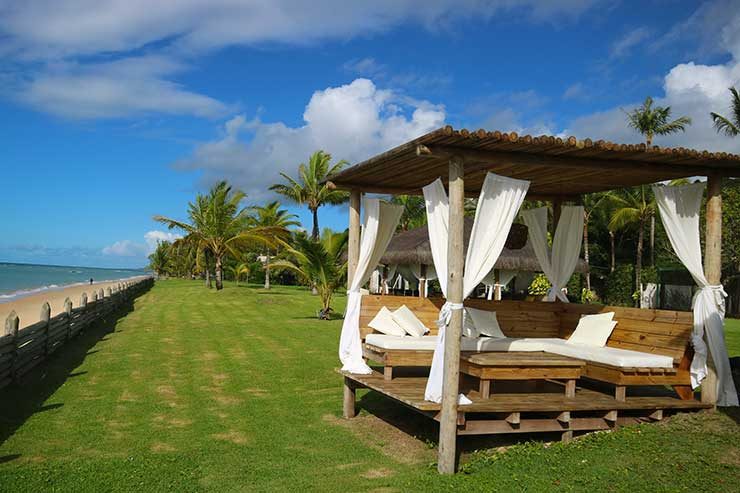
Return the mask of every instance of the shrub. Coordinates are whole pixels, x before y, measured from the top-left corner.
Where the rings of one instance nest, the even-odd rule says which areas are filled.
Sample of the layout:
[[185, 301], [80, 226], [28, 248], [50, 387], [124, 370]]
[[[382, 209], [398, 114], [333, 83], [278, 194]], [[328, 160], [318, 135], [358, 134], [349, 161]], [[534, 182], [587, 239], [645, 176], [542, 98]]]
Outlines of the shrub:
[[552, 285], [544, 274], [541, 273], [536, 275], [530, 284], [528, 291], [529, 294], [535, 296], [545, 296], [548, 292]]
[[623, 306], [633, 306], [634, 302], [632, 296], [634, 292], [634, 267], [630, 264], [623, 264], [617, 266], [613, 272], [609, 274], [606, 284], [605, 297], [606, 303], [610, 305]]

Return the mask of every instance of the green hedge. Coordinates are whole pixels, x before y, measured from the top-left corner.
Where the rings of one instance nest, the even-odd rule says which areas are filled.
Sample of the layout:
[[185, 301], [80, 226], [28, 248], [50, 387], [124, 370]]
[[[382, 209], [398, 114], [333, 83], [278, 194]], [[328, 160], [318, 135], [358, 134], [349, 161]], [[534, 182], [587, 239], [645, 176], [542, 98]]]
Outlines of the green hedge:
[[[610, 273], [607, 278], [605, 289], [605, 302], [610, 305], [625, 306], [635, 306], [635, 301], [633, 297], [635, 293], [634, 270], [634, 266], [630, 264], [623, 264], [617, 266], [614, 272]], [[659, 278], [656, 267], [646, 266], [642, 268], [641, 277], [643, 283], [657, 283]]]

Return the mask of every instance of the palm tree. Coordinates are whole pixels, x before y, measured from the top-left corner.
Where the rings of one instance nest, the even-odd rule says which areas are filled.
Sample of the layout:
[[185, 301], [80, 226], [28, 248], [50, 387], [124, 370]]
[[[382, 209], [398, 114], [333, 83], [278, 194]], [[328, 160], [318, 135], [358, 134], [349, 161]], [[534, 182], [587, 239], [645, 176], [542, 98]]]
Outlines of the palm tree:
[[199, 251], [213, 257], [215, 265], [216, 289], [220, 291], [223, 287], [223, 263], [225, 255], [230, 253], [236, 257], [240, 256], [239, 248], [251, 243], [269, 244], [270, 228], [250, 228], [247, 221], [248, 210], [239, 206], [246, 195], [240, 191], [234, 191], [226, 181], [222, 181], [213, 187], [207, 195], [198, 194], [195, 202], [189, 203], [189, 223], [157, 215], [153, 219], [167, 225], [169, 229], [181, 229], [188, 235], [189, 240], [197, 244]]
[[321, 299], [322, 307], [319, 317], [328, 320], [330, 316], [332, 298], [335, 291], [344, 285], [347, 268], [347, 262], [342, 259], [348, 236], [348, 232], [336, 233], [326, 229], [319, 242], [298, 234], [294, 241], [294, 247], [282, 242], [287, 251], [295, 258], [295, 262], [288, 260], [278, 260], [272, 265], [293, 271], [308, 284], [313, 284], [317, 289]]
[[618, 193], [610, 193], [610, 201], [614, 208], [611, 218], [608, 225], [610, 231], [617, 231], [637, 227], [638, 237], [636, 252], [635, 279], [636, 291], [640, 292], [641, 280], [642, 261], [644, 238], [644, 229], [654, 215], [656, 207], [654, 197], [644, 185], [637, 188], [625, 189]]
[[272, 185], [270, 189], [301, 205], [307, 205], [313, 216], [312, 239], [316, 241], [319, 237], [318, 208], [325, 204], [331, 204], [336, 205], [346, 202], [349, 196], [347, 192], [333, 190], [328, 186], [326, 181], [339, 172], [347, 163], [343, 159], [331, 166], [331, 155], [320, 150], [315, 152], [310, 156], [308, 165], [301, 163], [298, 169], [298, 177], [294, 179], [285, 173], [280, 173], [286, 183]]
[[[590, 259], [589, 250], [589, 222], [592, 216], [602, 207], [608, 202], [609, 196], [607, 193], [594, 193], [584, 195], [583, 199], [584, 213], [584, 226], [583, 240], [584, 260], [588, 267]], [[591, 292], [591, 283], [590, 272], [588, 269], [585, 276], [587, 290]]]
[[157, 274], [157, 276], [162, 276], [167, 274], [168, 268], [170, 261], [169, 257], [170, 243], [166, 241], [159, 241], [154, 252], [147, 257], [150, 259], [149, 268]]
[[670, 122], [671, 107], [665, 107], [655, 106], [653, 109], [653, 99], [648, 96], [645, 100], [641, 107], [636, 108], [627, 114], [628, 124], [633, 128], [646, 137], [646, 145], [651, 147], [654, 135], [666, 135], [685, 130], [687, 126], [691, 125], [691, 118], [684, 116], [680, 117]]
[[732, 114], [730, 119], [711, 111], [710, 115], [714, 123], [715, 128], [718, 133], [723, 133], [728, 136], [733, 137], [740, 134], [740, 95], [735, 87], [730, 87], [729, 90], [732, 96], [731, 107]]
[[399, 230], [406, 231], [426, 224], [426, 214], [424, 197], [412, 195], [397, 195], [392, 197], [391, 202], [395, 204], [403, 206], [403, 211], [398, 226]]
[[[274, 201], [262, 206], [257, 206], [252, 209], [253, 213], [249, 219], [250, 225], [260, 228], [269, 229], [274, 232], [270, 236], [271, 243], [276, 245], [277, 251], [277, 240], [286, 238], [289, 234], [288, 228], [296, 226], [300, 226], [300, 222], [296, 220], [298, 217], [284, 209], [281, 209], [281, 205], [279, 201]], [[268, 244], [265, 249], [266, 253], [266, 259], [264, 263], [265, 269], [265, 280], [264, 289], [270, 289], [270, 267], [271, 249]]]
[[240, 285], [239, 284], [239, 280], [242, 274], [248, 275], [250, 271], [249, 267], [246, 263], [242, 262], [229, 268], [234, 278], [236, 286]]

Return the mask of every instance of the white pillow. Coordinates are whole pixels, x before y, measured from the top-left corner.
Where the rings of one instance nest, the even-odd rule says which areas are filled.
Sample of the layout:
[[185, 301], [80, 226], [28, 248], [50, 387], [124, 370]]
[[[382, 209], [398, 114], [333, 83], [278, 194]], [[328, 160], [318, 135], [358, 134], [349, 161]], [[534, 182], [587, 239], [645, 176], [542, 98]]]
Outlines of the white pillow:
[[468, 313], [466, 308], [463, 313], [463, 319], [462, 336], [472, 338], [476, 338], [480, 336], [479, 332], [475, 326], [471, 316]]
[[394, 320], [392, 312], [384, 306], [380, 309], [376, 315], [367, 325], [379, 332], [387, 335], [400, 336], [406, 336], [406, 331]]
[[406, 305], [403, 305], [392, 313], [392, 319], [409, 335], [415, 337], [421, 337], [430, 331]]
[[483, 310], [472, 308], [466, 308], [466, 309], [470, 316], [475, 327], [480, 335], [498, 338], [506, 338], [505, 334], [502, 332], [496, 317], [496, 312]]
[[604, 347], [617, 322], [612, 320], [615, 312], [608, 312], [599, 314], [589, 315], [582, 316], [574, 332], [565, 343], [572, 344], [578, 344], [596, 347]]

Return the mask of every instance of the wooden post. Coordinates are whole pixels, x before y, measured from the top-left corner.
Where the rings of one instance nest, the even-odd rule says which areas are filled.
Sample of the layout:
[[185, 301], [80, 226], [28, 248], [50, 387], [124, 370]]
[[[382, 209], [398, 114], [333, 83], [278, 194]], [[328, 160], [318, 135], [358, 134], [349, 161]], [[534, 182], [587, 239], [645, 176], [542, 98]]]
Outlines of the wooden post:
[[494, 297], [493, 297], [495, 301], [500, 301], [502, 298], [502, 291], [500, 283], [500, 270], [495, 268], [494, 273]]
[[353, 189], [350, 193], [349, 214], [349, 227], [348, 250], [348, 275], [347, 275], [348, 289], [351, 284], [359, 260], [360, 238], [361, 192]]
[[[438, 459], [438, 471], [443, 474], [453, 474], [456, 468], [457, 417], [459, 384], [460, 340], [463, 318], [463, 310], [453, 310], [450, 323], [446, 330], [441, 414]], [[449, 211], [447, 300], [452, 303], [463, 303], [464, 225], [464, 163], [462, 158], [454, 156], [449, 161]]]
[[40, 316], [40, 322], [44, 322], [46, 325], [44, 329], [44, 334], [45, 340], [44, 344], [45, 348], [45, 352], [48, 356], [50, 350], [49, 343], [49, 323], [51, 316], [51, 308], [48, 302], [44, 302], [41, 307]]
[[[717, 175], [708, 175], [707, 183], [706, 226], [704, 268], [707, 281], [710, 285], [721, 285], [721, 257], [722, 221], [721, 177]], [[718, 381], [716, 371], [710, 354], [707, 355], [707, 375], [701, 386], [701, 400], [705, 403], [716, 404], [717, 400]]]
[[5, 330], [4, 335], [12, 335], [13, 337], [17, 336], [19, 329], [19, 317], [13, 309], [10, 313], [6, 319], [5, 324]]
[[64, 302], [64, 312], [66, 313], [67, 333], [65, 339], [69, 339], [71, 335], [71, 331], [72, 323], [71, 325], [72, 317], [72, 313], [73, 305], [71, 300], [67, 297]]
[[420, 267], [419, 291], [419, 297], [424, 299], [427, 295], [426, 290], [427, 267], [425, 264], [421, 264]]
[[344, 379], [343, 408], [343, 417], [347, 419], [352, 418], [356, 416], [356, 409], [355, 405], [356, 399], [356, 388], [353, 382], [346, 376]]
[[551, 233], [554, 241], [554, 235], [561, 215], [562, 209], [562, 202], [559, 198], [552, 201], [553, 217], [553, 221], [551, 227]]
[[87, 295], [84, 291], [81, 296], [80, 305], [82, 308], [86, 307], [88, 299]]

